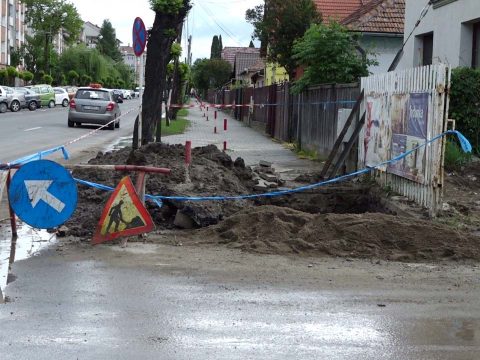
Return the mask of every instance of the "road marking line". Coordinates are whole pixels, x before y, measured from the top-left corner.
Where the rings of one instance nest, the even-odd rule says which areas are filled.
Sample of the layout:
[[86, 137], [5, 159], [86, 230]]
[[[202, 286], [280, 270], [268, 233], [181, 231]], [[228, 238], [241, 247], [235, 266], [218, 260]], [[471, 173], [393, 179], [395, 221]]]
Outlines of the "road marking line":
[[41, 127], [34, 127], [36, 128], [32, 128], [24, 130], [24, 132], [27, 132], [37, 130], [43, 128]]

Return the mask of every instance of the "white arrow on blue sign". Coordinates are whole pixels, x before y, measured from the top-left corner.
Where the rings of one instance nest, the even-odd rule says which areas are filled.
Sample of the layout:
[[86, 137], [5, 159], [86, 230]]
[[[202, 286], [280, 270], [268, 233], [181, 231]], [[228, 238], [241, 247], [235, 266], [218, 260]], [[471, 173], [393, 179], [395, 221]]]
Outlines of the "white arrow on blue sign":
[[76, 184], [69, 171], [60, 165], [50, 160], [40, 160], [28, 163], [22, 166], [15, 174], [12, 179], [9, 190], [9, 201], [14, 211], [20, 219], [34, 228], [45, 229], [53, 228], [63, 224], [71, 217], [76, 208], [78, 197]]

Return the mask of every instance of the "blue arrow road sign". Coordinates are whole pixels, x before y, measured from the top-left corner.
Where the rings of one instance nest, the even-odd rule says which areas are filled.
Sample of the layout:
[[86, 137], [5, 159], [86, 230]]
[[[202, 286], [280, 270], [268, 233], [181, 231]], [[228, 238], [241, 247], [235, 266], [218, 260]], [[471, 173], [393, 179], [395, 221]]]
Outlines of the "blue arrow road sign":
[[46, 229], [57, 227], [67, 221], [72, 215], [76, 208], [78, 196], [76, 184], [69, 171], [60, 165], [50, 160], [41, 160], [28, 163], [22, 166], [15, 174], [10, 185], [9, 192], [9, 200], [12, 208], [19, 218], [26, 223], [35, 228]]

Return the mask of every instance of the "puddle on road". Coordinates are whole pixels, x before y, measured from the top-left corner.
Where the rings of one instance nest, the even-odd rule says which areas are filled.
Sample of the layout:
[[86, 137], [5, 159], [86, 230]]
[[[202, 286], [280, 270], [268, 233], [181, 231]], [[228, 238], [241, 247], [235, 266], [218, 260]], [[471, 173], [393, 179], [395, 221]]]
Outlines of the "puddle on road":
[[18, 237], [16, 241], [15, 254], [11, 254], [11, 229], [8, 221], [0, 223], [0, 287], [4, 295], [5, 293], [5, 288], [7, 284], [10, 260], [10, 256], [14, 255], [14, 262], [15, 261], [24, 260], [37, 255], [41, 251], [51, 246], [57, 242], [56, 235], [48, 233], [46, 230], [39, 230], [22, 223], [18, 223]]
[[132, 145], [133, 138], [131, 137], [133, 136], [129, 136], [125, 137], [121, 137], [118, 141], [107, 148], [107, 152], [110, 151], [114, 151], [119, 150]]

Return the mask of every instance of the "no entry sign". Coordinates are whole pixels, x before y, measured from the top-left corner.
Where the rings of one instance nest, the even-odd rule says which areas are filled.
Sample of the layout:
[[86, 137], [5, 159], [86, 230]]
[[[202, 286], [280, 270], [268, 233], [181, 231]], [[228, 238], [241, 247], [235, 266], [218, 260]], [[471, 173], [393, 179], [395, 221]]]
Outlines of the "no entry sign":
[[139, 57], [142, 55], [145, 49], [146, 44], [147, 40], [147, 33], [145, 25], [143, 21], [140, 17], [137, 17], [134, 22], [132, 36], [133, 34], [133, 49], [136, 56]]

